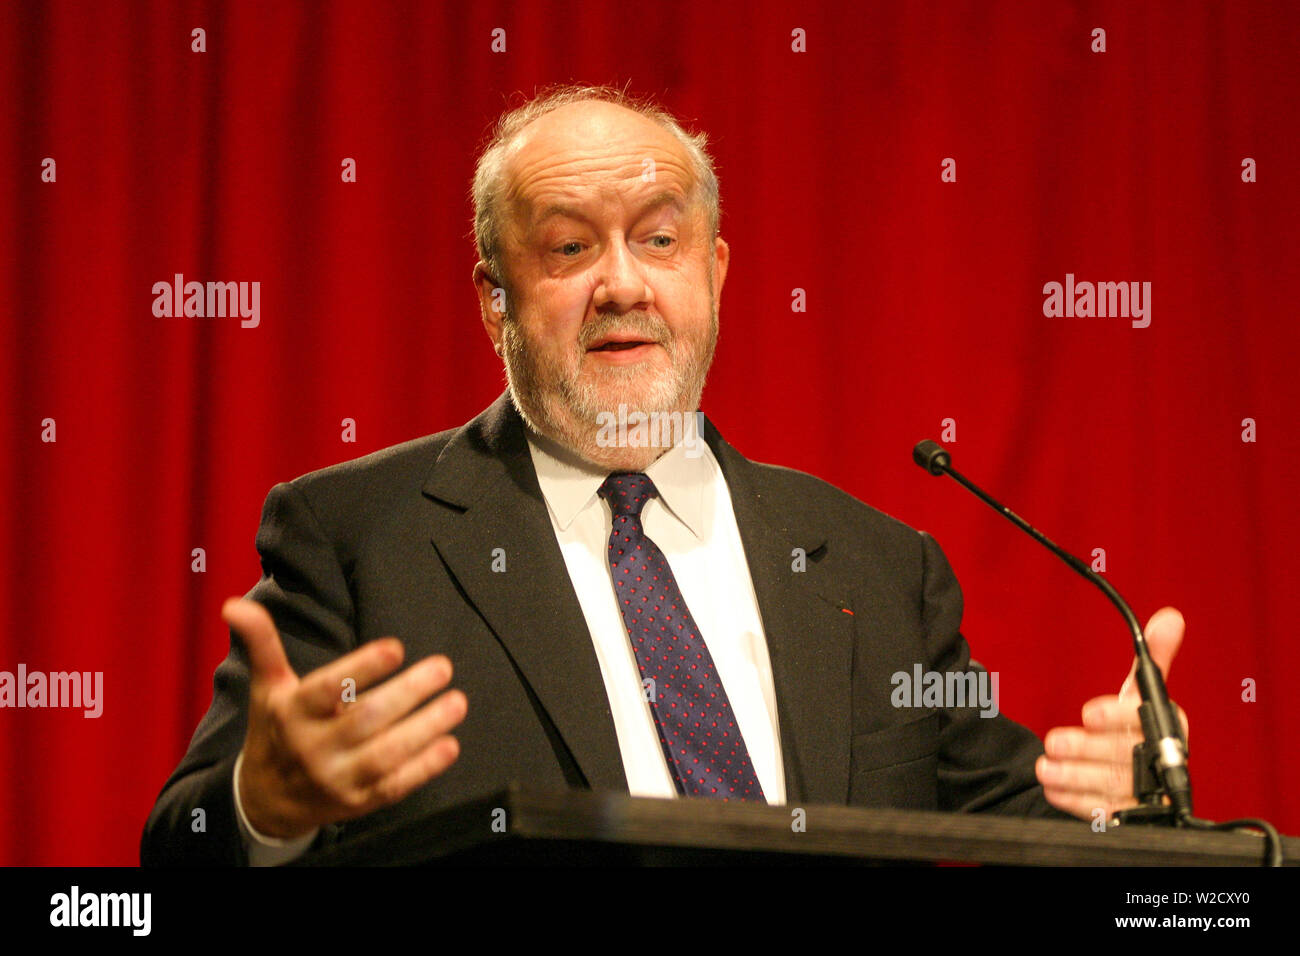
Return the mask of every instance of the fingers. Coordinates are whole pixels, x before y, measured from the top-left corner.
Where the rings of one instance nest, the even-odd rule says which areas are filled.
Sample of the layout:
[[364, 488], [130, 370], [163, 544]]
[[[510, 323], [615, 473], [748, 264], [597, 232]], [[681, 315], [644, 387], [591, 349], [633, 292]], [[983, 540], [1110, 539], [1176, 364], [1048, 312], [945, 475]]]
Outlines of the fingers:
[[[1185, 633], [1185, 621], [1180, 612], [1172, 607], [1166, 607], [1157, 611], [1149, 620], [1144, 631], [1144, 638], [1153, 661], [1160, 670], [1164, 680], [1168, 680], [1172, 662], [1180, 647]], [[1136, 682], [1137, 663], [1135, 659], [1118, 695], [1123, 699], [1137, 701], [1140, 697]]]
[[430, 748], [462, 721], [467, 713], [468, 702], [464, 694], [457, 690], [450, 690], [400, 722], [380, 733], [356, 749], [353, 766], [354, 780], [359, 786], [371, 787], [391, 777], [381, 788], [394, 786], [396, 780], [407, 781], [416, 770], [404, 770], [403, 765], [415, 759], [421, 771], [431, 768], [446, 768], [434, 757], [447, 755], [442, 751], [430, 752]]
[[1085, 703], [1082, 713], [1083, 726], [1086, 730], [1096, 733], [1120, 732], [1141, 735], [1142, 731], [1140, 718], [1133, 701], [1123, 699], [1114, 695], [1095, 698]]
[[329, 815], [344, 818], [362, 815], [393, 803], [447, 769], [459, 756], [459, 742], [447, 732], [461, 722], [467, 711], [468, 702], [463, 693], [452, 689], [414, 714], [357, 748], [342, 754], [326, 787], [330, 803], [339, 809]]
[[289, 664], [277, 631], [270, 615], [262, 605], [254, 601], [231, 597], [222, 604], [221, 617], [241, 637], [249, 657], [251, 679], [253, 683], [277, 683], [296, 676]]
[[1159, 668], [1166, 681], [1168, 680], [1172, 662], [1180, 647], [1185, 633], [1185, 620], [1177, 608], [1165, 607], [1156, 612], [1149, 620], [1144, 632], [1147, 645], [1153, 660]]
[[1091, 761], [1120, 763], [1131, 762], [1133, 746], [1142, 742], [1142, 734], [1124, 732], [1100, 734], [1090, 733], [1083, 728], [1073, 727], [1069, 728], [1056, 728], [1049, 732], [1044, 740], [1046, 757], [1052, 762], [1079, 761]]
[[1044, 787], [1081, 794], [1095, 795], [1109, 802], [1132, 795], [1132, 774], [1131, 763], [1082, 761], [1061, 761], [1040, 757], [1035, 766], [1037, 776]]
[[[1055, 806], [1083, 819], [1092, 819], [1099, 808], [1107, 819], [1117, 810], [1135, 806], [1137, 802], [1133, 795], [1131, 752], [1122, 760], [1091, 760], [1038, 758], [1035, 767], [1036, 776], [1043, 787], [1046, 799]], [[1080, 749], [1101, 753], [1118, 751], [1120, 747], [1114, 743], [1092, 739]]]
[[454, 736], [443, 736], [436, 739], [412, 759], [406, 761], [372, 787], [375, 799], [380, 806], [387, 805], [402, 799], [418, 787], [447, 770], [459, 755], [459, 742]]
[[1082, 818], [1090, 818], [1099, 807], [1109, 816], [1113, 810], [1136, 804], [1133, 798], [1132, 748], [1143, 740], [1135, 706], [1114, 695], [1089, 700], [1083, 707], [1083, 727], [1065, 727], [1052, 729], [1044, 739], [1045, 755], [1036, 761], [1035, 772], [1047, 798], [1053, 805]]
[[404, 657], [403, 644], [395, 638], [387, 637], [370, 642], [352, 652], [313, 671], [303, 679], [300, 689], [300, 702], [307, 713], [317, 716], [329, 716], [339, 712], [344, 701], [345, 681], [352, 680], [351, 691], [359, 693], [396, 669]]
[[1137, 806], [1137, 801], [1130, 796], [1122, 800], [1116, 800], [1097, 793], [1082, 793], [1054, 788], [1044, 785], [1044, 796], [1053, 805], [1084, 820], [1096, 820], [1096, 810], [1101, 810], [1106, 820], [1117, 811]]
[[338, 728], [338, 742], [345, 746], [353, 746], [364, 742], [411, 712], [416, 706], [447, 686], [452, 678], [452, 663], [443, 655], [435, 655], [419, 662], [384, 684], [365, 693], [355, 703], [348, 706], [341, 717]]
[[[1086, 730], [1093, 733], [1124, 733], [1132, 737], [1134, 743], [1140, 742], [1143, 737], [1141, 721], [1134, 703], [1117, 696], [1105, 696], [1092, 699], [1085, 704], [1083, 710], [1083, 723]], [[1185, 713], [1181, 707], [1171, 701], [1182, 727], [1184, 738], [1189, 740], [1189, 724]]]

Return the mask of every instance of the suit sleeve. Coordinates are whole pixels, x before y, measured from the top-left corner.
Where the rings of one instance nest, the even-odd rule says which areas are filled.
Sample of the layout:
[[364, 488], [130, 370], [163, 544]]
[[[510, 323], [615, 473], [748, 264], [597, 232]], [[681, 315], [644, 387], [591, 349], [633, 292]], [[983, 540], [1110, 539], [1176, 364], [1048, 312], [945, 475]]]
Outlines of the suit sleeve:
[[[244, 865], [248, 863], [233, 799], [233, 769], [246, 734], [249, 681], [247, 657], [241, 639], [231, 630], [229, 654], [215, 670], [212, 703], [197, 728], [184, 757], [163, 788], [144, 828], [140, 851], [142, 865]], [[353, 627], [353, 603], [341, 562], [302, 490], [295, 483], [276, 484], [265, 501], [256, 541], [263, 573], [260, 580], [246, 596], [265, 605], [276, 625], [290, 663], [300, 677], [358, 646]], [[332, 841], [334, 827], [324, 827], [316, 845]]]
[[[1052, 806], [1046, 799], [1034, 771], [1035, 760], [1044, 752], [1040, 739], [1027, 728], [999, 714], [983, 718], [978, 707], [945, 707], [941, 732], [938, 789], [940, 809], [961, 812], [982, 812], [1076, 820], [1073, 816]], [[982, 673], [985, 669], [972, 661], [969, 646], [959, 630], [964, 603], [958, 582], [940, 547], [930, 535], [922, 532], [924, 571], [923, 596], [924, 625], [930, 644], [931, 668], [939, 673], [958, 672]]]

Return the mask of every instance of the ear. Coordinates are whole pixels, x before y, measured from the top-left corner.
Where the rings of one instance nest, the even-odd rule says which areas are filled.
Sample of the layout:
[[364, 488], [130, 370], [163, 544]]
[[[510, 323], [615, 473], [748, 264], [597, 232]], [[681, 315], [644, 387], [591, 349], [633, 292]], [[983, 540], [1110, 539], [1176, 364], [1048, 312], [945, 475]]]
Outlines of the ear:
[[504, 287], [491, 275], [485, 262], [479, 260], [474, 267], [472, 276], [480, 302], [481, 320], [497, 354], [501, 355], [501, 348], [503, 312], [499, 310], [504, 302]]
[[714, 255], [715, 275], [715, 280], [713, 293], [715, 310], [720, 308], [720, 297], [725, 280], [729, 263], [729, 256], [730, 252], [728, 244], [719, 236], [715, 241]]

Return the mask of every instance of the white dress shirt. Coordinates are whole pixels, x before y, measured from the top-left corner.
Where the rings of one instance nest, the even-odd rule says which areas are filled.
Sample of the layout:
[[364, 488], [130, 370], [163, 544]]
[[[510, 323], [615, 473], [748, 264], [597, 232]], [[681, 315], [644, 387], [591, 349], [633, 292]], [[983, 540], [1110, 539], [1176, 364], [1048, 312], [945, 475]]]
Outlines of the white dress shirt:
[[[642, 529], [663, 553], [716, 666], [766, 798], [769, 804], [785, 804], [785, 786], [773, 676], [759, 609], [725, 478], [709, 447], [701, 440], [688, 446], [680, 442], [645, 469], [659, 493], [642, 508]], [[608, 473], [529, 431], [528, 445], [552, 525], [592, 639], [604, 682], [630, 793], [637, 796], [674, 797], [676, 792], [614, 590], [607, 549], [613, 525], [610, 505], [596, 494]], [[242, 752], [234, 776], [237, 815], [252, 866], [286, 863], [305, 852], [318, 831], [285, 842], [258, 835], [246, 819], [237, 794]]]
[[[659, 492], [641, 510], [643, 530], [663, 553], [716, 666], [768, 803], [785, 804], [785, 788], [773, 676], [759, 610], [725, 479], [708, 446], [702, 440], [692, 445], [703, 453], [691, 456], [680, 442], [644, 470]], [[608, 549], [612, 528], [612, 509], [596, 492], [609, 473], [568, 453], [549, 440], [529, 434], [530, 451], [555, 533], [592, 638], [606, 690], [630, 792], [634, 795], [670, 797], [676, 793], [614, 589]]]

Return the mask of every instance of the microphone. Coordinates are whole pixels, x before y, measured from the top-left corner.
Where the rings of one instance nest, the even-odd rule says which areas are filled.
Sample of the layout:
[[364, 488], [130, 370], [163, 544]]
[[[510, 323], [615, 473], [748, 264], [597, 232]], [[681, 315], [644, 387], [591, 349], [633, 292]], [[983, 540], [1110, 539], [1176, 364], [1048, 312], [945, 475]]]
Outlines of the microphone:
[[[1160, 671], [1151, 658], [1142, 629], [1134, 612], [1108, 581], [1076, 557], [1058, 546], [1038, 530], [951, 467], [951, 456], [939, 443], [924, 439], [913, 448], [913, 460], [933, 475], [951, 477], [1055, 554], [1077, 572], [1103, 591], [1124, 617], [1133, 638], [1137, 662], [1137, 684], [1142, 702], [1138, 710], [1146, 742], [1134, 747], [1134, 790], [1141, 807], [1120, 813], [1121, 822], [1167, 821], [1171, 810], [1176, 824], [1187, 825], [1192, 821], [1191, 783], [1187, 765], [1187, 744], [1171, 703]], [[1160, 801], [1161, 791], [1170, 798], [1170, 806], [1166, 807]]]

